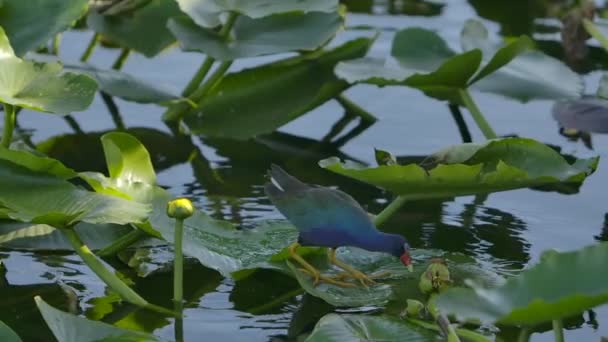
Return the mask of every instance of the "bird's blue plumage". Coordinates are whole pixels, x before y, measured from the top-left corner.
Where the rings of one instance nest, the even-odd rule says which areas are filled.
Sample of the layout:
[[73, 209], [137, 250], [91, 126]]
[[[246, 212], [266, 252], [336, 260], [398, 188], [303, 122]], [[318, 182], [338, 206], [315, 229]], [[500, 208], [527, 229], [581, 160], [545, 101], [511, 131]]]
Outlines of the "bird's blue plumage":
[[273, 165], [270, 171], [271, 182], [265, 185], [266, 193], [281, 213], [296, 226], [300, 233], [299, 241], [302, 245], [319, 246], [335, 248], [341, 246], [353, 246], [372, 251], [380, 251], [400, 256], [404, 249], [405, 239], [399, 235], [383, 233], [377, 230], [367, 212], [349, 195], [338, 190], [320, 186], [311, 186], [300, 181], [277, 166]]

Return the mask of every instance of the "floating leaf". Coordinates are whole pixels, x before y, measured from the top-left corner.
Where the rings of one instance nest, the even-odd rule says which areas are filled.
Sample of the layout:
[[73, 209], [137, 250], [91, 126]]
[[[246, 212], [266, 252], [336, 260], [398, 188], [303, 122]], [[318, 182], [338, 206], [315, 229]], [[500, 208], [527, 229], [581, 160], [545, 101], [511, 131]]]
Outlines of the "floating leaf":
[[318, 322], [313, 331], [305, 341], [310, 342], [367, 341], [417, 341], [424, 342], [439, 339], [439, 335], [426, 329], [422, 329], [413, 325], [392, 317], [384, 316], [352, 315], [340, 315], [331, 313], [325, 316]]
[[234, 1], [228, 0], [177, 0], [181, 10], [190, 16], [199, 26], [212, 28], [221, 25], [220, 17], [223, 13], [234, 12], [255, 19], [281, 13], [296, 12], [336, 12], [338, 8], [338, 0], [283, 0], [279, 1], [271, 0], [238, 0]]
[[17, 56], [22, 56], [27, 52], [35, 49], [42, 45], [46, 44], [51, 38], [65, 30], [86, 13], [88, 6], [88, 0], [3, 0], [0, 4], [0, 25], [5, 31], [11, 42]]
[[35, 300], [39, 310], [48, 326], [58, 341], [65, 342], [102, 341], [137, 341], [141, 342], [156, 341], [161, 341], [152, 335], [120, 328], [98, 321], [93, 321], [58, 310], [48, 304], [37, 295]]
[[62, 67], [60, 63], [38, 63], [21, 59], [15, 56], [4, 30], [0, 26], [0, 102], [41, 111], [63, 114], [68, 114], [73, 111], [82, 111], [90, 105], [97, 87], [95, 81], [86, 75], [70, 73], [62, 73]]
[[340, 61], [359, 57], [365, 54], [374, 39], [360, 38], [315, 56], [301, 56], [245, 70], [225, 76], [205, 98], [196, 114], [185, 117], [185, 121], [193, 133], [238, 139], [247, 139], [262, 134], [271, 132], [343, 92], [349, 86], [346, 82], [336, 78], [333, 73], [334, 65]]
[[596, 169], [599, 158], [583, 159], [577, 160], [574, 164], [570, 164], [560, 155], [549, 147], [531, 139], [515, 138], [491, 140], [486, 144], [468, 144], [456, 145], [437, 154], [439, 165], [427, 171], [417, 164], [368, 167], [353, 163], [342, 163], [336, 157], [320, 161], [320, 166], [332, 171], [385, 189], [415, 199], [448, 197], [501, 191], [563, 182], [580, 183]]
[[[608, 274], [605, 270], [605, 261], [608, 257], [608, 243], [601, 243], [577, 251], [561, 253], [554, 252], [546, 253], [541, 257], [540, 263], [524, 271], [520, 275], [511, 278], [502, 286], [492, 289], [475, 286], [471, 289], [457, 288], [448, 290], [438, 298], [436, 303], [442, 312], [455, 315], [461, 319], [477, 319], [481, 322], [526, 325], [532, 325], [577, 314], [608, 302]], [[550, 286], [550, 284], [559, 284], [559, 286]]]
[[132, 49], [143, 54], [148, 57], [153, 57], [176, 41], [165, 25], [170, 17], [177, 16], [181, 14], [176, 2], [173, 0], [152, 0], [142, 8], [135, 11], [130, 15], [117, 15], [107, 16], [94, 12], [89, 14], [87, 21], [89, 27], [113, 41], [118, 43], [123, 47]]
[[179, 40], [183, 49], [187, 51], [200, 51], [218, 60], [234, 60], [239, 58], [250, 57], [300, 50], [314, 50], [331, 39], [342, 25], [344, 19], [337, 13], [329, 13], [314, 12], [305, 14], [297, 13], [278, 14], [258, 19], [253, 19], [246, 17], [239, 17], [235, 24], [229, 42], [213, 30], [199, 26], [187, 17], [170, 18], [168, 26], [171, 31]]
[[531, 48], [532, 42], [528, 37], [522, 36], [503, 45], [497, 45], [489, 40], [486, 28], [479, 21], [469, 20], [464, 26], [461, 37], [461, 43], [464, 52], [458, 55], [434, 32], [419, 28], [410, 28], [399, 31], [394, 37], [391, 54], [398, 64], [368, 57], [340, 63], [336, 66], [335, 74], [351, 83], [361, 82], [379, 85], [404, 85], [420, 89], [430, 96], [440, 99], [460, 103], [458, 89], [472, 88], [515, 98], [524, 101], [535, 98], [563, 99], [580, 97], [582, 90], [582, 78], [558, 60], [536, 51], [525, 51]]
[[4, 323], [5, 322], [0, 321], [0, 340], [4, 342], [20, 342], [22, 341], [20, 337], [8, 326]]
[[560, 101], [555, 103], [552, 109], [553, 116], [564, 129], [574, 129], [585, 132], [604, 133], [608, 133], [608, 100], [590, 97], [584, 97], [580, 99], [568, 101]]

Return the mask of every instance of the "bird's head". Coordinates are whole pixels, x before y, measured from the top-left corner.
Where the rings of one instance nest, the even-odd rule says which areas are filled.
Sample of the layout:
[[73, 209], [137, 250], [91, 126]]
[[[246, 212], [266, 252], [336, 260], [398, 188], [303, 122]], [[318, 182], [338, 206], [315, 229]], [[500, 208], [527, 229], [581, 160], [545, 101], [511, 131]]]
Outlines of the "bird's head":
[[390, 253], [396, 257], [398, 257], [400, 260], [408, 269], [411, 273], [413, 270], [413, 265], [412, 260], [410, 254], [410, 247], [407, 241], [401, 235], [395, 234], [385, 234], [391, 239], [390, 246]]

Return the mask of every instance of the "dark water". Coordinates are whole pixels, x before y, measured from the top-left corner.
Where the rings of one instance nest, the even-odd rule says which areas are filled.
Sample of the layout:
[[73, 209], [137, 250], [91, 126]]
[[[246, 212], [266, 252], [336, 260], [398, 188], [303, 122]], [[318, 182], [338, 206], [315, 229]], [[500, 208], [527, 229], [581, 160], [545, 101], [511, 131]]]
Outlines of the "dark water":
[[[389, 195], [377, 189], [329, 174], [316, 166], [317, 160], [334, 155], [373, 164], [373, 147], [388, 150], [404, 159], [416, 160], [445, 146], [461, 142], [461, 137], [446, 105], [428, 98], [413, 89], [358, 86], [348, 90], [348, 96], [381, 119], [371, 127], [360, 127], [354, 122], [349, 123], [344, 131], [332, 138], [327, 136], [344, 112], [333, 100], [276, 132], [249, 142], [230, 141], [201, 138], [173, 138], [160, 119], [162, 108], [116, 100], [124, 126], [147, 146], [153, 157], [160, 183], [175, 194], [193, 197], [198, 207], [217, 218], [234, 221], [246, 226], [260, 220], [282, 218], [263, 195], [264, 172], [271, 162], [279, 164], [305, 181], [338, 186], [351, 194], [371, 212], [377, 212], [390, 200]], [[567, 195], [529, 190], [522, 190], [472, 197], [409, 204], [387, 224], [387, 230], [404, 234], [414, 247], [434, 248], [465, 253], [518, 270], [536, 262], [544, 249], [573, 250], [608, 238], [606, 192], [608, 188], [608, 173], [602, 160], [597, 171], [576, 194]], [[236, 282], [194, 263], [186, 269], [185, 296], [189, 301], [185, 330], [186, 340], [233, 341], [294, 340], [297, 335], [311, 328], [319, 317], [335, 309], [320, 301], [302, 294], [296, 282], [290, 278], [270, 271], [261, 271], [242, 281]], [[84, 315], [128, 328], [149, 331], [167, 339], [174, 337], [172, 321], [126, 305], [117, 304], [115, 297], [105, 295], [105, 288], [75, 255], [67, 254], [38, 255], [26, 252], [2, 251], [0, 255], [8, 270], [0, 287], [0, 319], [16, 329], [26, 341], [50, 341], [52, 337], [37, 312], [32, 297], [39, 294], [51, 304], [66, 309], [66, 297], [54, 281], [57, 277], [77, 291]], [[541, 1], [476, 1], [451, 0], [444, 6], [428, 3], [351, 0], [351, 7], [370, 14], [349, 15], [348, 26], [374, 25], [384, 30], [371, 51], [374, 56], [388, 55], [394, 31], [411, 25], [435, 29], [456, 48], [461, 27], [466, 19], [480, 16], [491, 31], [507, 35], [532, 34], [547, 53], [560, 57], [562, 53], [557, 33], [534, 19], [552, 14], [555, 9]], [[89, 111], [74, 115], [78, 128], [55, 116], [25, 111], [20, 114], [19, 122], [23, 133], [30, 134], [34, 143], [52, 147], [50, 154], [78, 170], [106, 171], [99, 138], [102, 133], [117, 128], [101, 98], [97, 97]], [[480, 107], [500, 135], [514, 134], [533, 138], [560, 148], [562, 153], [585, 157], [597, 155], [607, 158], [608, 135], [592, 135], [592, 150], [581, 141], [572, 141], [563, 137], [551, 115], [552, 101], [538, 101], [522, 104], [493, 95], [473, 93]], [[152, 60], [134, 54], [127, 62], [124, 70], [154, 82], [182, 88], [202, 59], [198, 54], [182, 53], [174, 49]], [[138, 279], [120, 260], [111, 264], [133, 278], [138, 292], [155, 303], [168, 306], [172, 286], [171, 273], [161, 273]], [[608, 335], [608, 307], [596, 309], [599, 326], [590, 321], [588, 314], [568, 320], [566, 340], [597, 341], [601, 335]], [[587, 93], [594, 93], [601, 73], [597, 70], [608, 58], [599, 48], [591, 48], [591, 58], [578, 68], [585, 73]], [[61, 53], [65, 60], [76, 60], [92, 34], [87, 32], [65, 33]], [[91, 61], [96, 64], [109, 67], [118, 54], [118, 50], [98, 49]], [[235, 62], [234, 70], [271, 60], [267, 57]], [[370, 32], [351, 30], [339, 34], [336, 43]], [[483, 140], [482, 135], [467, 116], [473, 140]], [[552, 341], [552, 334], [533, 334], [533, 341]], [[514, 340], [514, 335], [507, 331], [500, 337], [507, 341]]]

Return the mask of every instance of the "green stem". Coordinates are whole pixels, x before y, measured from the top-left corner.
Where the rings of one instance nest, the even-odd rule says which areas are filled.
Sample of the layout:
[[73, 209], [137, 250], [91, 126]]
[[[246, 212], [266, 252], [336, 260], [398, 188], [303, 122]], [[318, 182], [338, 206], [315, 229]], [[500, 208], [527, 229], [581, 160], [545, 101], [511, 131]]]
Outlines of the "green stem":
[[525, 327], [520, 331], [517, 342], [528, 342], [530, 339], [531, 334], [531, 330], [529, 328]]
[[123, 120], [121, 116], [118, 108], [111, 96], [106, 93], [102, 91], [103, 92], [100, 92], [102, 99], [104, 102], [110, 114], [115, 125], [118, 130], [126, 130], [126, 127]]
[[77, 134], [85, 134], [85, 133], [82, 129], [79, 124], [75, 119], [74, 117], [70, 115], [65, 115], [67, 116], [63, 116], [63, 118], [73, 131]]
[[87, 62], [91, 56], [97, 45], [99, 40], [100, 35], [96, 32], [91, 39], [84, 52], [80, 59], [81, 62]]
[[352, 101], [342, 94], [340, 94], [335, 98], [346, 111], [350, 114], [358, 116], [364, 121], [369, 123], [373, 123], [377, 121], [377, 118], [367, 111]]
[[486, 139], [494, 139], [498, 137], [495, 132], [489, 124], [475, 103], [470, 94], [466, 89], [461, 89], [459, 92], [461, 98], [465, 106], [466, 106], [477, 125], [480, 129], [484, 135]]
[[255, 315], [265, 312], [272, 308], [285, 303], [289, 299], [297, 296], [301, 294], [305, 293], [305, 289], [299, 288], [294, 290], [277, 297], [271, 301], [263, 304], [259, 306], [249, 309], [248, 312]]
[[215, 61], [215, 59], [211, 57], [207, 56], [201, 65], [192, 79], [191, 79], [182, 93], [182, 96], [188, 97], [195, 91], [204, 79], [207, 74]]
[[[174, 326], [174, 331], [175, 341], [178, 342], [183, 342], [184, 340], [183, 318], [179, 317], [175, 319]], [[183, 303], [181, 302], [174, 302], [174, 311], [181, 314], [182, 316], [183, 310]]]
[[441, 314], [440, 314], [436, 317], [436, 321], [442, 332], [446, 337], [447, 342], [461, 342], [454, 328], [445, 315]]
[[564, 342], [565, 340], [564, 341], [563, 323], [561, 319], [557, 319], [552, 321], [553, 330], [554, 334], [554, 341], [557, 342]]
[[56, 56], [59, 55], [59, 50], [61, 42], [62, 35], [63, 34], [59, 33], [55, 35], [53, 39], [52, 49], [51, 53]]
[[119, 252], [127, 248], [147, 235], [147, 234], [142, 231], [138, 229], [133, 229], [132, 231], [126, 234], [115, 240], [109, 245], [98, 251], [97, 254], [100, 257], [107, 257], [115, 255]]
[[152, 304], [148, 302], [140, 296], [133, 290], [129, 287], [113, 273], [106, 268], [104, 264], [100, 261], [84, 243], [74, 229], [70, 228], [62, 229], [61, 230], [64, 235], [68, 240], [74, 249], [92, 271], [111, 289], [120, 295], [125, 300], [130, 303], [156, 311], [164, 314], [175, 315], [175, 313], [167, 309]]
[[131, 49], [127, 48], [123, 48], [120, 54], [117, 59], [113, 64], [111, 68], [115, 70], [121, 70], [124, 65], [131, 52]]
[[3, 105], [4, 109], [4, 129], [2, 137], [1, 143], [5, 148], [9, 148], [12, 141], [12, 137], [16, 119], [15, 106], [4, 103]]
[[377, 227], [380, 226], [398, 210], [408, 199], [406, 196], [398, 196], [385, 208], [374, 218], [374, 223]]
[[587, 32], [600, 43], [603, 48], [608, 51], [608, 38], [605, 37], [593, 22], [587, 19], [583, 19], [583, 25]]
[[174, 255], [175, 253], [174, 262], [174, 294], [173, 298], [176, 303], [183, 303], [183, 244], [182, 246], [183, 239], [183, 229], [184, 219], [176, 219], [175, 223], [174, 248]]
[[[463, 329], [454, 329], [455, 333], [460, 337], [469, 341], [476, 342], [489, 342], [490, 340], [485, 336], [469, 330]], [[411, 323], [421, 327], [427, 329], [439, 332], [443, 331], [438, 325], [420, 320], [416, 319], [407, 318], [406, 320]]]

